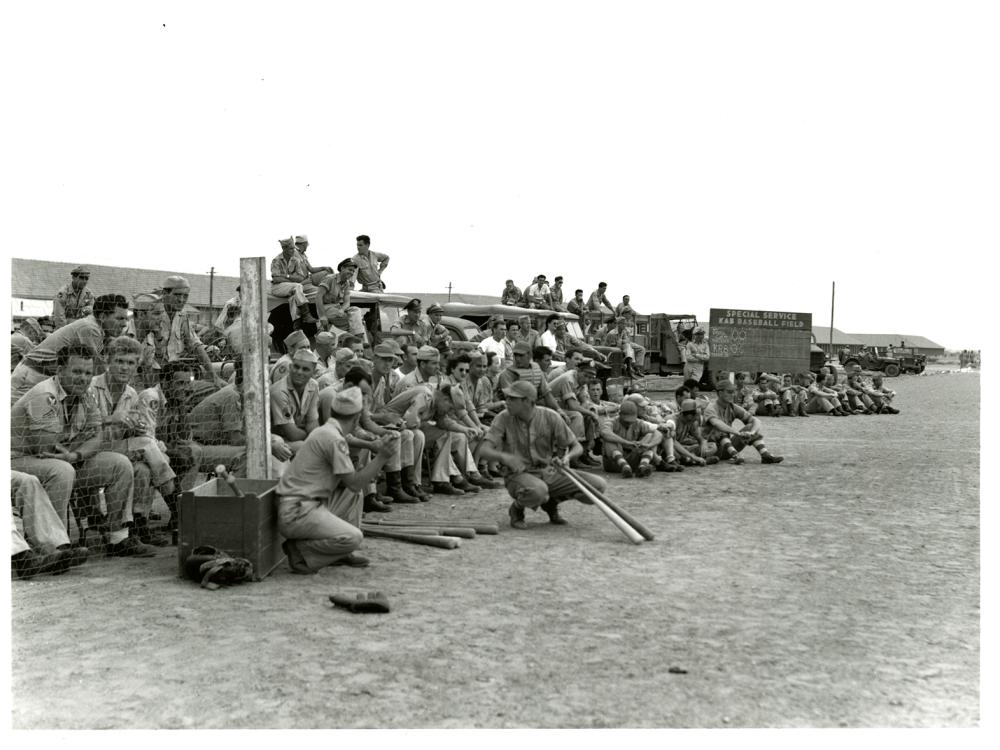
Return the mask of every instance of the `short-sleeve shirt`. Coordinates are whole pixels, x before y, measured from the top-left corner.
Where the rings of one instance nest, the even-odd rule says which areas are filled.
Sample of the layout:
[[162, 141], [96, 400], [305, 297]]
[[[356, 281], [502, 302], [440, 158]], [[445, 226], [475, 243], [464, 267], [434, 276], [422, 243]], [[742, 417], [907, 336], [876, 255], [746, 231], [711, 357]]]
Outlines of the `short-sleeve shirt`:
[[419, 368], [417, 368], [402, 377], [396, 385], [393, 395], [395, 396], [409, 389], [419, 385], [428, 385], [436, 387], [440, 384], [440, 376], [434, 376], [429, 380], [425, 380], [420, 373]]
[[24, 359], [24, 363], [36, 370], [51, 377], [57, 374], [57, 353], [64, 347], [74, 345], [84, 345], [90, 347], [99, 356], [104, 348], [104, 330], [92, 314], [81, 319], [74, 321], [54, 331], [32, 350]]
[[328, 420], [325, 424], [312, 431], [283, 473], [276, 488], [276, 492], [280, 497], [330, 498], [340, 485], [339, 475], [352, 474], [356, 471], [350, 455], [350, 450], [339, 423], [335, 420]]
[[270, 390], [271, 427], [292, 423], [304, 430], [307, 424], [318, 422], [318, 401], [319, 387], [316, 381], [309, 379], [306, 384], [301, 397], [287, 376], [274, 385]]
[[15, 403], [11, 410], [11, 457], [29, 455], [24, 449], [28, 437], [40, 433], [60, 436], [56, 439], [66, 450], [73, 451], [98, 434], [101, 428], [101, 414], [93, 389], [90, 388], [73, 403], [56, 376], [36, 384]]
[[72, 281], [68, 283], [59, 289], [53, 300], [53, 311], [52, 318], [55, 325], [59, 327], [75, 320], [79, 320], [92, 313], [95, 298], [91, 290], [85, 287], [77, 293], [72, 287]]
[[597, 290], [595, 290], [590, 296], [587, 301], [587, 309], [592, 310], [600, 310], [602, 302], [607, 308], [613, 310], [614, 308], [607, 299], [606, 295]]
[[372, 411], [377, 413], [383, 410], [388, 402], [392, 399], [393, 394], [398, 383], [402, 377], [394, 370], [390, 370], [386, 376], [376, 378], [372, 393]]
[[231, 431], [243, 432], [243, 404], [241, 395], [234, 385], [227, 385], [204, 399], [191, 410], [188, 419], [194, 440], [205, 445], [223, 445]]
[[181, 311], [176, 313], [170, 321], [169, 333], [165, 346], [166, 359], [170, 362], [180, 360], [185, 354], [194, 352], [201, 347], [202, 343], [193, 326], [190, 315]]
[[482, 411], [486, 405], [497, 401], [497, 382], [487, 374], [483, 374], [475, 384], [474, 395], [474, 402], [477, 410]]
[[326, 275], [317, 286], [324, 290], [322, 300], [325, 306], [330, 307], [335, 307], [342, 310], [346, 308], [350, 298], [350, 293], [354, 287], [354, 282], [351, 276], [342, 281], [339, 272]]
[[558, 376], [548, 383], [549, 389], [561, 407], [566, 407], [570, 399], [574, 399], [581, 404], [587, 403], [589, 399], [586, 395], [586, 390], [579, 385], [578, 380], [578, 374], [576, 370], [569, 370]]
[[710, 419], [720, 419], [726, 426], [731, 426], [736, 419], [738, 419], [745, 424], [752, 418], [749, 412], [735, 403], [724, 404], [718, 399], [709, 404], [705, 410], [704, 417], [707, 423]]
[[577, 444], [576, 438], [559, 413], [545, 407], [535, 406], [530, 419], [526, 422], [516, 418], [505, 409], [493, 421], [485, 439], [498, 449], [516, 455], [528, 464], [530, 468], [538, 469], [548, 466], [556, 455], [562, 455], [565, 450]]
[[512, 350], [505, 345], [505, 339], [498, 341], [492, 336], [490, 336], [480, 342], [478, 346], [479, 350], [483, 352], [494, 352], [499, 360], [501, 360], [504, 366], [508, 366], [512, 361]]
[[529, 368], [508, 367], [500, 373], [497, 387], [501, 390], [509, 387], [520, 379], [535, 386], [540, 402], [550, 390], [550, 386], [538, 364], [532, 361]]
[[272, 260], [270, 269], [272, 278], [272, 283], [285, 283], [283, 282], [273, 282], [273, 277], [287, 277], [291, 282], [300, 283], [309, 277], [309, 272], [305, 258], [297, 251], [294, 251], [290, 258], [286, 258], [283, 252]]
[[[117, 402], [115, 403], [110, 384], [108, 382], [107, 372], [103, 374], [93, 377], [91, 385], [102, 419], [106, 420], [115, 417], [127, 417], [135, 411], [138, 405], [138, 392], [130, 385], [126, 384]], [[106, 438], [111, 439], [110, 433], [106, 433]]]
[[520, 300], [521, 300], [522, 296], [521, 290], [515, 285], [509, 289], [505, 287], [501, 295], [500, 303], [504, 305], [517, 305]]
[[390, 326], [390, 332], [403, 332], [411, 334], [414, 344], [421, 346], [428, 344], [435, 331], [431, 323], [423, 318], [419, 318], [414, 322], [409, 321], [406, 316], [402, 316]]
[[613, 434], [626, 440], [638, 442], [644, 437], [656, 431], [656, 427], [652, 423], [637, 419], [631, 423], [623, 421], [619, 417], [609, 420], [610, 429]]
[[357, 253], [351, 260], [357, 265], [357, 280], [365, 292], [382, 292], [380, 264], [389, 260], [389, 256], [378, 252], [370, 251], [366, 254]]
[[274, 364], [271, 369], [270, 376], [270, 383], [275, 384], [285, 377], [289, 373], [291, 365], [291, 357], [287, 354], [283, 354]]

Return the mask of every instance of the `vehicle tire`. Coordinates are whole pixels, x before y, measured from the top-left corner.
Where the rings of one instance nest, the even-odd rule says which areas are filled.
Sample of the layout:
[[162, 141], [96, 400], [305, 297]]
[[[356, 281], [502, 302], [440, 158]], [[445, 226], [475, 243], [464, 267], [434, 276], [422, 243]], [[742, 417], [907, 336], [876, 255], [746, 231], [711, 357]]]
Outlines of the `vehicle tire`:
[[894, 364], [887, 364], [884, 371], [888, 377], [898, 377], [900, 374], [900, 369], [898, 365]]
[[859, 365], [860, 363], [858, 359], [852, 357], [847, 359], [842, 365], [845, 369], [845, 370], [849, 367], [851, 367], [855, 365]]
[[917, 374], [921, 374], [925, 371], [926, 367], [926, 365], [922, 364], [920, 365], [919, 365], [916, 371]]

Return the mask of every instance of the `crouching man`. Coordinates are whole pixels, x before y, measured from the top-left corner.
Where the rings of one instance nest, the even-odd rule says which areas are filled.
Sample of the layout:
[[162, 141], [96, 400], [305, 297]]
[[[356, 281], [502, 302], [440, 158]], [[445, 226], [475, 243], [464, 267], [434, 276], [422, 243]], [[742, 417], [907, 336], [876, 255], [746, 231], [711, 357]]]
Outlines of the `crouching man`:
[[[717, 400], [709, 405], [705, 411], [705, 419], [710, 428], [709, 439], [718, 443], [720, 452], [734, 464], [743, 464], [744, 460], [739, 454], [746, 445], [752, 445], [759, 453], [763, 464], [776, 464], [782, 461], [784, 457], [772, 455], [768, 450], [760, 433], [760, 424], [759, 420], [733, 401], [737, 386], [727, 380], [721, 380], [717, 385]], [[737, 419], [743, 424], [742, 430], [732, 427]]]
[[[574, 484], [556, 469], [582, 456], [583, 448], [558, 412], [544, 407], [536, 406], [537, 392], [532, 384], [518, 380], [504, 389], [507, 407], [494, 419], [481, 450], [483, 458], [502, 464], [507, 492], [514, 498], [509, 510], [511, 527], [526, 530], [524, 508], [542, 508], [549, 516], [550, 523], [561, 525], [567, 523], [558, 513], [558, 503], [571, 498], [590, 504]], [[607, 483], [602, 478], [579, 472], [585, 480], [600, 491], [604, 491]]]
[[362, 469], [355, 471], [346, 437], [358, 427], [363, 407], [362, 391], [357, 387], [350, 387], [337, 393], [332, 402], [330, 419], [310, 433], [282, 476], [276, 488], [278, 499], [278, 531], [286, 538], [282, 545], [292, 573], [309, 574], [331, 565], [367, 566], [370, 561], [354, 552], [364, 540], [360, 527], [364, 491], [398, 448], [398, 434], [392, 433], [373, 442], [374, 455]]

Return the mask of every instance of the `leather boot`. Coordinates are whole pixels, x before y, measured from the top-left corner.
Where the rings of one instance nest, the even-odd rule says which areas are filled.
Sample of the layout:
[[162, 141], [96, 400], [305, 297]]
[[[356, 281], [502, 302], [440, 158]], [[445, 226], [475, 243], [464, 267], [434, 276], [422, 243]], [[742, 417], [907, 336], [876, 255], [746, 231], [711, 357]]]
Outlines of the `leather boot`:
[[419, 485], [415, 478], [415, 467], [411, 465], [402, 468], [402, 484], [403, 488], [409, 495], [417, 497], [422, 502], [427, 502], [431, 496]]
[[363, 513], [373, 512], [382, 513], [391, 511], [390, 507], [384, 504], [379, 501], [376, 494], [367, 494], [363, 500]]
[[401, 472], [397, 471], [395, 472], [386, 472], [387, 493], [395, 502], [408, 504], [419, 503], [420, 501], [419, 497], [407, 492], [402, 483]]
[[169, 546], [171, 542], [171, 538], [163, 534], [150, 528], [148, 523], [148, 519], [140, 515], [133, 516], [133, 530], [139, 541], [145, 544], [160, 547]]
[[566, 525], [568, 522], [559, 514], [558, 507], [558, 501], [552, 500], [551, 499], [540, 507], [548, 514], [549, 522], [554, 525]]

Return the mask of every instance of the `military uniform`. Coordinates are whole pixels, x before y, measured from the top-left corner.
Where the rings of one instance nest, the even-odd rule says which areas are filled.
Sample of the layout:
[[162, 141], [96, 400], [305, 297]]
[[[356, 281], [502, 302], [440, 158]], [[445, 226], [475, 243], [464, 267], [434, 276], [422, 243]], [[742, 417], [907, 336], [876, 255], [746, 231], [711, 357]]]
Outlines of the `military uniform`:
[[365, 332], [363, 320], [363, 314], [360, 308], [350, 305], [350, 295], [354, 285], [354, 280], [350, 277], [342, 281], [339, 272], [334, 274], [328, 274], [318, 284], [321, 313], [333, 326], [345, 330], [356, 336], [363, 336]]
[[232, 473], [241, 476], [245, 475], [246, 445], [230, 445], [224, 442], [232, 432], [243, 432], [243, 403], [241, 394], [234, 385], [227, 385], [204, 399], [190, 410], [188, 421], [194, 442], [192, 450], [196, 468], [203, 470], [212, 470], [218, 464], [226, 465]]
[[299, 308], [317, 300], [318, 290], [311, 282], [311, 277], [306, 260], [296, 251], [287, 259], [283, 252], [272, 260], [270, 270], [272, 279], [276, 277], [286, 277], [289, 281], [277, 282], [272, 280], [271, 293], [274, 297], [288, 298], [291, 317], [295, 321], [299, 316]]
[[95, 297], [91, 290], [85, 287], [78, 292], [73, 289], [72, 282], [68, 283], [59, 289], [53, 300], [53, 310], [51, 316], [54, 325], [58, 328], [92, 314]]
[[376, 293], [380, 293], [385, 289], [381, 279], [381, 273], [380, 264], [389, 262], [389, 255], [371, 251], [363, 254], [359, 252], [351, 258], [357, 269], [357, 281], [361, 286], [363, 291]]
[[92, 314], [81, 319], [74, 321], [48, 335], [41, 343], [34, 347], [15, 368], [11, 376], [11, 401], [12, 405], [34, 386], [57, 374], [57, 353], [66, 346], [81, 345], [91, 348], [97, 357], [103, 352], [105, 336], [103, 328]]

